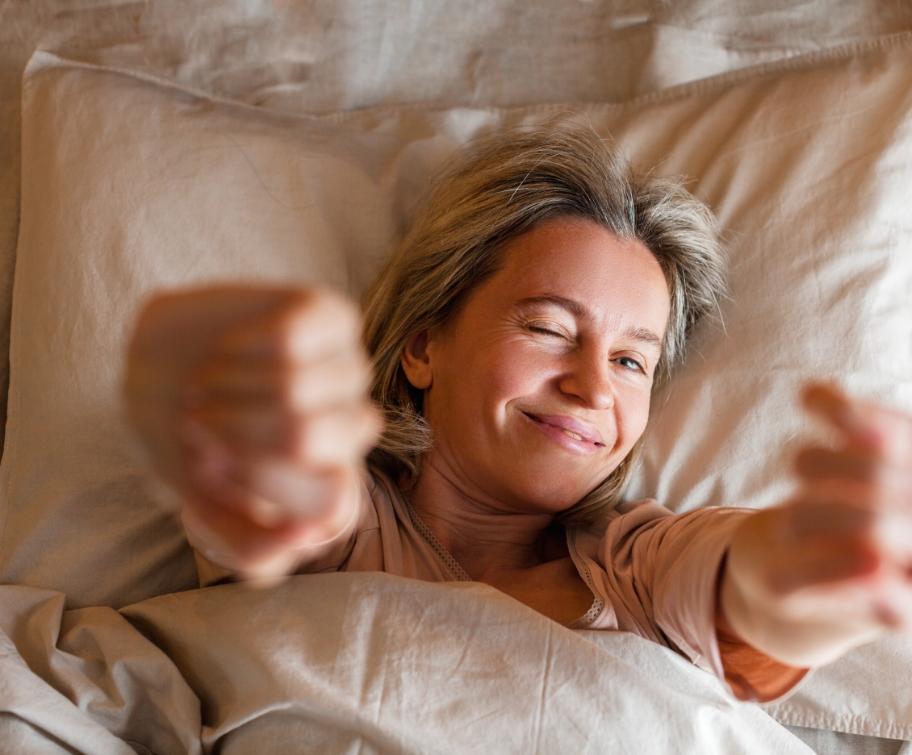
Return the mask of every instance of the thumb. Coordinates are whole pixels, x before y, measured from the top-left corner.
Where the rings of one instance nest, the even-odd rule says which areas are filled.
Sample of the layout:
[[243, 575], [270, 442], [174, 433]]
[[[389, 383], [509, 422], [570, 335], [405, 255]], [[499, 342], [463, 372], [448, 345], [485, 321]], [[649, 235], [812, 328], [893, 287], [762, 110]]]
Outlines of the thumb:
[[861, 403], [852, 399], [834, 382], [814, 381], [804, 384], [800, 394], [800, 400], [804, 409], [833, 429], [849, 444], [871, 449], [879, 448], [882, 440], [876, 426], [867, 416]]

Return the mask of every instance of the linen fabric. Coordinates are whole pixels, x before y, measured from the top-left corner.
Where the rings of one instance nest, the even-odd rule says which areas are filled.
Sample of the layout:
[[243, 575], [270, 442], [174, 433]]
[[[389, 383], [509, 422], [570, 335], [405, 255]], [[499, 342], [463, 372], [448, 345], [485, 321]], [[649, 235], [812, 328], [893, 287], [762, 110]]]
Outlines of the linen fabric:
[[[670, 648], [727, 684], [734, 697], [744, 700], [783, 701], [808, 675], [808, 670], [786, 666], [752, 651], [757, 663], [744, 680], [727, 678], [721, 659], [715, 626], [716, 600], [722, 563], [734, 530], [751, 510], [728, 508], [703, 509], [677, 517], [653, 500], [625, 502], [608, 516], [605, 523], [589, 528], [573, 528], [566, 532], [567, 551], [575, 569], [594, 597], [589, 609], [568, 626], [575, 630], [627, 631]], [[376, 571], [428, 581], [472, 581], [470, 576], [434, 536], [397, 487], [382, 472], [365, 472], [361, 488], [361, 506], [353, 522], [298, 568], [298, 573]], [[231, 573], [195, 551], [202, 587], [230, 579]]]
[[511, 106], [558, 102], [619, 101], [692, 80], [843, 43], [912, 28], [912, 6], [904, 0], [839, 0], [787, 8], [771, 7], [766, 0], [678, 0], [674, 3], [595, 0], [562, 4], [558, 10], [550, 0], [503, 0], [463, 2], [456, 14], [448, 3], [391, 3], [387, 0], [308, 0], [261, 2], [242, 0], [159, 0], [141, 5], [90, 0], [33, 0], [0, 5], [0, 214], [0, 450], [6, 417], [11, 296], [20, 202], [20, 84], [24, 67], [35, 49], [47, 50], [86, 62], [152, 74], [218, 96], [291, 113], [323, 113], [382, 105]]
[[[494, 589], [479, 583], [435, 583], [379, 573], [347, 573], [296, 575], [269, 589], [234, 583], [158, 597], [116, 611], [101, 607], [67, 610], [60, 592], [0, 585], [0, 751], [23, 741], [25, 752], [158, 753], [403, 753], [576, 753], [633, 752], [655, 755], [678, 751], [754, 755], [807, 755], [812, 751], [755, 705], [734, 700], [721, 682], [661, 645], [625, 632], [571, 631]], [[29, 726], [6, 725], [6, 710]]]
[[[0, 469], [0, 580], [64, 591], [71, 606], [126, 604], [195, 585], [193, 558], [177, 523], [145, 490], [146, 473], [131, 455], [117, 400], [124, 342], [142, 297], [157, 287], [235, 278], [326, 283], [359, 294], [411, 216], [432, 171], [455, 147], [484, 129], [557, 117], [583, 119], [616, 140], [640, 168], [690, 176], [690, 188], [713, 207], [726, 227], [732, 259], [731, 300], [723, 309], [724, 327], [709, 325], [698, 335], [688, 363], [657, 403], [644, 463], [630, 495], [655, 498], [680, 512], [711, 504], [761, 506], [778, 502], [788, 493], [787, 456], [810, 426], [794, 409], [794, 394], [805, 377], [836, 377], [856, 392], [912, 408], [912, 318], [907, 317], [911, 259], [902, 252], [911, 232], [905, 201], [910, 174], [910, 36], [900, 35], [674, 89], [623, 104], [503, 109], [381, 109], [322, 117], [296, 118], [220, 101], [150, 79], [36, 54], [23, 85], [23, 204], [13, 303], [8, 441]], [[910, 709], [890, 676], [912, 652], [904, 637], [884, 656], [879, 643], [852, 656], [883, 674], [860, 677], [828, 666], [835, 689], [849, 686], [863, 703], [859, 710], [840, 710], [836, 694], [813, 700], [811, 682], [778, 713], [791, 723], [890, 737], [912, 736]]]

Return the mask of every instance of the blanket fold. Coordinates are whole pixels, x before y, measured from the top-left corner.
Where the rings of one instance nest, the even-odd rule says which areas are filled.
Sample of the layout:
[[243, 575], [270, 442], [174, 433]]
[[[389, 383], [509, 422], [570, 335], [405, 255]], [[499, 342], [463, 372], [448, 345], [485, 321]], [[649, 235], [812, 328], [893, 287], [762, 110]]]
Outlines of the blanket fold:
[[757, 706], [733, 699], [720, 681], [666, 648], [626, 632], [568, 630], [492, 588], [478, 583], [432, 583], [375, 573], [334, 573], [296, 576], [270, 587], [230, 584], [156, 597], [119, 610], [101, 607], [66, 610], [62, 593], [26, 587], [0, 586], [0, 742], [32, 742], [17, 751], [201, 753], [323, 752], [327, 753], [526, 752], [680, 751], [806, 753], [810, 750]]

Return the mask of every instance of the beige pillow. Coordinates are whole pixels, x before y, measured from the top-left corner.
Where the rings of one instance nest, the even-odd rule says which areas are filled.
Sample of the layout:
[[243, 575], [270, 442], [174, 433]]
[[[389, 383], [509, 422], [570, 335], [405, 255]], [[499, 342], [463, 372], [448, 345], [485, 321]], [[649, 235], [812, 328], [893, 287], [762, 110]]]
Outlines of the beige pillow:
[[[32, 59], [23, 85], [22, 226], [14, 285], [8, 437], [0, 471], [0, 580], [63, 590], [72, 606], [100, 603], [120, 605], [194, 585], [193, 563], [176, 521], [152, 502], [118, 410], [118, 389], [124, 343], [141, 298], [154, 288], [230, 278], [326, 282], [359, 294], [402, 229], [440, 159], [482, 129], [552, 117], [562, 108], [482, 109], [381, 109], [322, 117], [291, 117], [215, 100], [127, 73], [75, 64], [41, 52]], [[912, 274], [907, 199], [912, 171], [912, 35], [899, 35], [876, 42], [704, 81], [619, 105], [588, 105], [567, 114], [614, 136], [639, 167], [693, 177], [691, 188], [718, 212], [731, 242], [731, 300], [724, 309], [725, 328], [704, 328], [683, 371], [660, 400], [644, 464], [633, 490], [681, 510], [707, 504], [769, 505], [788, 491], [786, 455], [809, 424], [794, 408], [794, 393], [807, 376], [837, 377], [856, 392], [912, 408], [912, 318], [908, 317]], [[866, 734], [912, 737], [912, 715], [902, 721], [868, 718]]]
[[134, 4], [73, 0], [59, 13], [55, 0], [29, 0], [0, 8], [0, 274], [0, 451], [5, 424], [11, 294], [19, 211], [20, 85], [23, 69], [35, 49], [66, 51], [85, 62], [147, 72], [219, 95], [286, 112], [311, 113], [418, 102], [443, 107], [468, 105], [498, 106], [560, 101], [618, 101], [675, 84], [857, 38], [912, 26], [912, 8], [884, 7], [882, 0], [852, 0], [846, 8], [798, 7], [788, 12], [767, 8], [767, 0], [739, 0], [721, 7], [715, 0], [680, 0], [672, 4], [636, 0], [624, 3], [578, 2], [555, 6], [553, 0], [503, 0], [462, 4], [455, 14], [451, 3], [391, 3], [387, 0], [332, 0], [328, 2], [239, 2], [145, 3], [140, 14]]

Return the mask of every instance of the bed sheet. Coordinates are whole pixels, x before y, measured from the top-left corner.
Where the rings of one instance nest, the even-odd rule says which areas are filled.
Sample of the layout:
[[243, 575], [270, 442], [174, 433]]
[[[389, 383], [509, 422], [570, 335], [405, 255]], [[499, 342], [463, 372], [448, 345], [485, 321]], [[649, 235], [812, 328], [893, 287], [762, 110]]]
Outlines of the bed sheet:
[[615, 752], [803, 755], [812, 751], [755, 705], [733, 700], [719, 680], [667, 649], [626, 632], [572, 632], [488, 586], [472, 583], [437, 584], [372, 573], [300, 575], [268, 589], [231, 584], [156, 598], [120, 610], [93, 608], [65, 611], [61, 593], [25, 587], [0, 587], [0, 710], [16, 717], [0, 721], [0, 744], [25, 735], [9, 721], [27, 722], [34, 753], [45, 743], [98, 754], [127, 752], [184, 753], [319, 752], [324, 753]]

